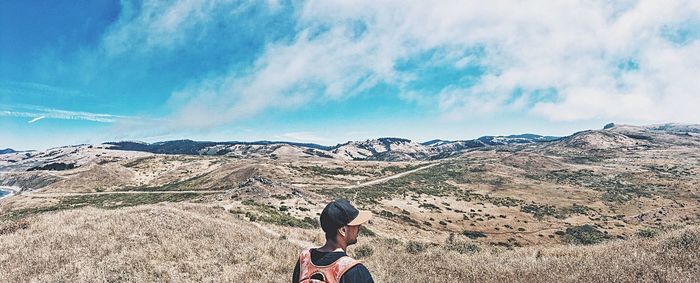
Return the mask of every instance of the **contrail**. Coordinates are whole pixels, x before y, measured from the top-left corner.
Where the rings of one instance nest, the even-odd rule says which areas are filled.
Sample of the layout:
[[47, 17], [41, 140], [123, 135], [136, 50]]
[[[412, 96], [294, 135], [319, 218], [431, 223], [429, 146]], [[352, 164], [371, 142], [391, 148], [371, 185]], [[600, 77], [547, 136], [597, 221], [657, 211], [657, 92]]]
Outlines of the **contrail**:
[[33, 123], [45, 118], [45, 116], [41, 116], [37, 117], [27, 122], [29, 123]]

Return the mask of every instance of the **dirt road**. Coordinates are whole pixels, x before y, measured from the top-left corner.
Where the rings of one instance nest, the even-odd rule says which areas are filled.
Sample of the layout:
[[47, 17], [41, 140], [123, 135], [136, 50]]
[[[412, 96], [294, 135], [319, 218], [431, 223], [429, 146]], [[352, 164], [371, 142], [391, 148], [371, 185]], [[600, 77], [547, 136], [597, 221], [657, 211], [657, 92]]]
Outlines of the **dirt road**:
[[438, 163], [433, 163], [428, 165], [407, 171], [403, 172], [390, 176], [382, 178], [353, 185], [342, 187], [343, 188], [347, 188], [349, 189], [363, 187], [377, 184], [385, 182], [394, 179], [398, 178], [417, 172], [434, 166], [440, 164]]

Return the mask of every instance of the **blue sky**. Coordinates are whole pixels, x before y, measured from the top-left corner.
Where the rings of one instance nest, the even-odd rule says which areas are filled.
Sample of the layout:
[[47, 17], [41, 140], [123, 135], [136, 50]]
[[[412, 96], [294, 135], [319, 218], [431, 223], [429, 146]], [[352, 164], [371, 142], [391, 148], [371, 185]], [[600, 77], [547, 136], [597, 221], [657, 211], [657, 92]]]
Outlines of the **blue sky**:
[[695, 77], [700, 71], [700, 4], [696, 1], [560, 1], [527, 1], [488, 3], [481, 1], [442, 1], [438, 3], [394, 1], [176, 1], [9, 1], [0, 4], [0, 148], [39, 149], [61, 145], [119, 140], [153, 141], [186, 138], [202, 140], [284, 140], [330, 144], [388, 136], [406, 137], [418, 141], [434, 139], [467, 139], [485, 135], [524, 133], [566, 135], [579, 130], [602, 127], [607, 122], [642, 124], [671, 122], [700, 123], [700, 83]]

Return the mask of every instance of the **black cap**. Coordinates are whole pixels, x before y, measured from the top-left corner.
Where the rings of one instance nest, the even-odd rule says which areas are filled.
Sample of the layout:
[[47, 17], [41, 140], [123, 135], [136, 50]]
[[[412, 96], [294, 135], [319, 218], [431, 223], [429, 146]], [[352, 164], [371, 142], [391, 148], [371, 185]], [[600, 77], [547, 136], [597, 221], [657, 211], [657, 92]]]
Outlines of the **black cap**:
[[347, 199], [338, 199], [328, 204], [321, 213], [320, 218], [320, 223], [324, 232], [334, 231], [346, 225], [359, 225], [367, 221], [371, 217], [371, 213], [368, 211], [360, 211], [353, 207]]

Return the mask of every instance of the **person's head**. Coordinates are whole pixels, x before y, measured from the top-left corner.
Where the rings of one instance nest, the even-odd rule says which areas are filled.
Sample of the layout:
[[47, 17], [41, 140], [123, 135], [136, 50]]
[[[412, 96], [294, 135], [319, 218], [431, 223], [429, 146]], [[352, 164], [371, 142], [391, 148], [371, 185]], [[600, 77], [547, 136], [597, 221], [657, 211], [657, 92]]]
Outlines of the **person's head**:
[[323, 210], [320, 217], [321, 226], [326, 235], [326, 239], [330, 241], [348, 246], [356, 243], [359, 232], [360, 226], [366, 222], [371, 218], [371, 212], [367, 211], [361, 211], [352, 206], [348, 200], [343, 199], [339, 199], [328, 204]]

